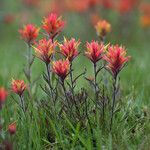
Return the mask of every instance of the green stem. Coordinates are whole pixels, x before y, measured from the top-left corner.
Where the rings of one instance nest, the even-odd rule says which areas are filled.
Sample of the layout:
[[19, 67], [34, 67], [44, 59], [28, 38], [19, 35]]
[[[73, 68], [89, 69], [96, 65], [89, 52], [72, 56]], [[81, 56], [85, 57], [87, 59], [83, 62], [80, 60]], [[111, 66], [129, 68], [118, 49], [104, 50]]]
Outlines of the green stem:
[[95, 97], [95, 101], [96, 111], [97, 109], [97, 105], [98, 99], [97, 86], [97, 75], [96, 74], [97, 70], [97, 66], [95, 62], [94, 64], [94, 68], [93, 66], [94, 70], [94, 89]]
[[117, 78], [117, 74], [114, 78], [113, 87], [113, 99], [112, 104], [111, 117], [110, 130], [111, 132], [113, 124], [114, 111], [116, 99], [116, 86]]

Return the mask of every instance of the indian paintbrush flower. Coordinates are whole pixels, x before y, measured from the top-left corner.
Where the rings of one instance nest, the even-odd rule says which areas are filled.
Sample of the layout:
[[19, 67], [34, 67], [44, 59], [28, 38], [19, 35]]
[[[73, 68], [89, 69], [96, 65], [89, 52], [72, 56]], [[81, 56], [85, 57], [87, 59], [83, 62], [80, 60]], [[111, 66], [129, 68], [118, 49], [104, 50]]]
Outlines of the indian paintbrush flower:
[[0, 89], [0, 108], [1, 110], [2, 106], [6, 99], [8, 94], [6, 90], [2, 87]]
[[38, 58], [47, 64], [49, 64], [51, 60], [51, 56], [55, 53], [56, 42], [52, 42], [52, 41], [51, 39], [47, 40], [46, 39], [42, 39], [41, 41], [40, 39], [38, 43], [35, 43], [35, 47], [32, 48], [34, 48], [36, 57]]
[[26, 88], [26, 85], [23, 80], [16, 80], [12, 79], [11, 87], [12, 91], [20, 96], [22, 96], [22, 95]]
[[61, 16], [60, 17], [56, 16], [58, 15], [54, 13], [50, 13], [47, 17], [44, 18], [42, 24], [42, 28], [44, 29], [51, 39], [52, 39], [61, 31], [64, 26], [65, 22], [64, 24], [64, 20], [63, 22]]
[[105, 20], [101, 20], [99, 21], [98, 21], [95, 27], [96, 29], [97, 35], [102, 38], [104, 38], [110, 31], [111, 33], [111, 24]]
[[64, 43], [63, 44], [59, 44], [61, 54], [71, 62], [72, 62], [74, 58], [78, 56], [79, 52], [78, 53], [78, 48], [80, 44], [80, 43], [79, 39], [77, 42], [74, 38], [72, 38], [69, 40], [68, 41], [65, 37], [64, 39]]
[[97, 41], [92, 41], [91, 43], [87, 42], [86, 44], [87, 52], [86, 50], [85, 55], [94, 63], [95, 63], [101, 59], [102, 59], [102, 58], [105, 48], [104, 44], [101, 43], [100, 45]]
[[22, 39], [26, 41], [24, 42], [28, 42], [26, 43], [31, 44], [38, 36], [39, 32], [39, 28], [35, 27], [36, 26], [32, 24], [28, 24], [24, 26], [23, 29], [20, 29], [19, 32], [21, 36]]
[[70, 70], [70, 65], [69, 60], [59, 60], [54, 62], [53, 63], [53, 67], [52, 65], [53, 72], [57, 74], [61, 79], [63, 81], [66, 77], [68, 74]]
[[106, 67], [107, 67], [108, 71], [109, 69], [110, 71], [114, 77], [116, 77], [120, 71], [121, 71], [125, 64], [125, 63], [129, 61], [130, 57], [131, 56], [126, 56], [126, 51], [124, 47], [116, 45], [112, 46], [110, 46], [108, 47], [108, 51], [106, 53], [103, 58], [104, 58], [104, 61], [105, 59], [107, 63], [108, 63]]

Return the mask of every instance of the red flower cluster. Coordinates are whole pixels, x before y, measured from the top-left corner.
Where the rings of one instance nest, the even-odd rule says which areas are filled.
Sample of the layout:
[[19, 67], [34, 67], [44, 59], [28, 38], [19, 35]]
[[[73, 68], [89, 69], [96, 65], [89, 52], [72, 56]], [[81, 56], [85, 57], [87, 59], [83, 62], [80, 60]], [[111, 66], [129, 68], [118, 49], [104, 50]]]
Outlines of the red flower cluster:
[[23, 29], [20, 29], [19, 32], [21, 34], [21, 38], [27, 42], [29, 44], [31, 44], [38, 36], [39, 32], [39, 28], [37, 28], [33, 25], [32, 24], [28, 24], [24, 26]]
[[8, 130], [11, 136], [12, 135], [16, 133], [16, 123], [13, 123], [8, 126]]
[[102, 56], [104, 52], [104, 45], [101, 43], [100, 45], [97, 41], [93, 41], [90, 43], [87, 42], [86, 44], [87, 52], [86, 50], [85, 55], [94, 63], [95, 63], [101, 59], [102, 59]]
[[117, 45], [113, 46], [109, 46], [106, 55], [103, 56], [104, 60], [106, 60], [108, 64], [107, 63], [107, 67], [111, 72], [114, 77], [116, 77], [123, 67], [124, 67], [125, 63], [129, 61], [130, 57], [131, 56], [126, 56], [126, 50], [124, 49], [125, 48]]
[[138, 1], [139, 0], [118, 0], [120, 1], [116, 4], [118, 5], [116, 6], [118, 11], [122, 14], [129, 12], [137, 5]]
[[59, 33], [57, 32], [60, 32], [64, 26], [65, 22], [64, 24], [64, 21], [62, 21], [61, 17], [58, 17], [57, 14], [53, 13], [51, 13], [48, 15], [49, 16], [44, 18], [42, 27], [51, 38], [55, 38], [53, 37], [55, 36]]
[[23, 80], [16, 80], [12, 79], [11, 87], [13, 92], [19, 95], [20, 96], [22, 96], [23, 93], [26, 88], [26, 85]]
[[64, 43], [63, 44], [59, 44], [61, 54], [65, 56], [70, 62], [73, 61], [74, 58], [79, 54], [78, 50], [79, 44], [80, 46], [80, 41], [79, 40], [77, 41], [73, 38], [70, 40], [66, 40], [68, 39], [64, 38]]
[[59, 60], [54, 62], [53, 63], [53, 72], [57, 74], [61, 79], [62, 80], [64, 80], [69, 72], [70, 68], [70, 64], [68, 60]]
[[35, 43], [35, 47], [32, 48], [34, 48], [36, 57], [37, 57], [47, 64], [49, 64], [51, 60], [51, 56], [54, 54], [56, 45], [56, 42], [52, 42], [51, 38], [50, 40], [42, 39], [41, 41], [40, 39], [38, 43]]
[[2, 87], [0, 89], [0, 108], [1, 110], [2, 106], [6, 99], [8, 94], [6, 90]]

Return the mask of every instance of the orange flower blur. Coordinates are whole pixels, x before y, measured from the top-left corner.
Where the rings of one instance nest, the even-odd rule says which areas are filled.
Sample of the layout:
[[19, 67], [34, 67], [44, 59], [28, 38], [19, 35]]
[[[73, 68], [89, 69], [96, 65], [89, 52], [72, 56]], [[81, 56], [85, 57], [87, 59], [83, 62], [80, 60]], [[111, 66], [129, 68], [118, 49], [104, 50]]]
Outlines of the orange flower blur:
[[59, 60], [54, 62], [53, 63], [53, 72], [57, 74], [61, 79], [62, 80], [64, 80], [69, 72], [70, 69], [70, 65], [69, 60]]
[[6, 90], [2, 87], [0, 87], [0, 110], [2, 106], [2, 105], [5, 101], [7, 97], [8, 94]]
[[104, 61], [105, 59], [107, 63], [108, 63], [106, 67], [109, 69], [107, 70], [110, 70], [113, 76], [116, 77], [120, 71], [121, 71], [125, 64], [125, 63], [129, 61], [130, 57], [131, 56], [126, 56], [126, 52], [125, 48], [121, 46], [116, 45], [114, 46], [109, 46], [108, 49], [107, 53], [105, 54], [103, 58], [104, 58]]
[[61, 31], [64, 26], [65, 22], [64, 24], [64, 20], [63, 22], [60, 16], [59, 18], [56, 13], [51, 13], [46, 17], [44, 18], [42, 27], [51, 38], [55, 38], [53, 37], [55, 36]]
[[8, 130], [11, 136], [12, 135], [16, 133], [16, 123], [13, 123], [8, 126]]
[[97, 32], [97, 35], [101, 37], [105, 37], [107, 33], [111, 32], [111, 24], [105, 20], [101, 20], [99, 21], [98, 21], [95, 27]]
[[47, 64], [49, 64], [51, 60], [51, 56], [54, 54], [56, 45], [56, 42], [52, 42], [51, 38], [50, 40], [42, 39], [41, 41], [40, 39], [38, 43], [35, 43], [35, 47], [32, 48], [34, 48], [36, 57], [40, 59]]
[[26, 85], [23, 80], [16, 80], [12, 79], [11, 87], [13, 92], [19, 95], [20, 96], [22, 96], [23, 93], [26, 88]]
[[22, 30], [21, 28], [19, 31], [20, 35], [21, 33], [21, 38], [27, 42], [29, 44], [31, 44], [38, 36], [39, 32], [39, 28], [36, 28], [35, 25], [29, 24], [25, 25]]
[[87, 42], [86, 44], [87, 52], [86, 50], [85, 54], [94, 64], [101, 59], [102, 59], [102, 56], [104, 52], [104, 45], [101, 43], [100, 45], [97, 41], [93, 41], [90, 43]]
[[73, 37], [71, 40], [66, 40], [68, 39], [64, 38], [64, 43], [63, 44], [59, 44], [60, 50], [62, 55], [64, 55], [70, 62], [74, 60], [73, 59], [79, 54], [78, 52], [78, 48], [80, 44], [80, 43], [79, 39], [77, 42]]

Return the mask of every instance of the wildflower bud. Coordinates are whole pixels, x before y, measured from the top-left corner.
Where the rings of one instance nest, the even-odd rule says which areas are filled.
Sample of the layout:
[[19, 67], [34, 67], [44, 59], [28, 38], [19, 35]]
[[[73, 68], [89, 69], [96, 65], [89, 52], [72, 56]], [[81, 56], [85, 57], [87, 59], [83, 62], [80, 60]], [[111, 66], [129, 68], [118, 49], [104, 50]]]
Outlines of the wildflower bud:
[[42, 24], [43, 24], [42, 27], [51, 38], [54, 38], [58, 33], [59, 32], [61, 31], [64, 26], [65, 22], [64, 24], [64, 21], [62, 21], [61, 17], [58, 17], [57, 14], [53, 13], [51, 13], [46, 17], [44, 18]]
[[53, 63], [53, 72], [57, 74], [61, 79], [63, 81], [66, 77], [69, 72], [70, 68], [70, 64], [68, 60], [59, 60], [54, 62]]
[[64, 43], [63, 44], [59, 44], [61, 54], [65, 56], [65, 58], [69, 60], [70, 62], [73, 61], [74, 58], [78, 56], [79, 52], [78, 54], [78, 48], [80, 44], [80, 43], [79, 39], [77, 42], [73, 37], [71, 40], [66, 40], [68, 39], [64, 38]]
[[93, 41], [90, 43], [87, 42], [86, 44], [87, 52], [86, 50], [85, 55], [94, 63], [95, 63], [101, 59], [102, 59], [102, 56], [104, 52], [104, 45], [101, 43], [100, 45], [97, 41]]
[[12, 79], [11, 87], [13, 92], [19, 95], [20, 96], [22, 96], [23, 93], [26, 88], [26, 85], [23, 80], [16, 80]]
[[131, 56], [126, 56], [126, 52], [125, 48], [117, 45], [113, 46], [109, 46], [108, 48], [108, 51], [106, 53], [103, 58], [104, 58], [105, 61], [106, 59], [107, 65], [108, 66], [106, 66], [109, 71], [111, 72], [114, 77], [116, 77], [120, 71], [121, 71], [125, 64], [125, 63], [129, 61], [130, 57]]
[[104, 38], [110, 31], [111, 33], [111, 24], [105, 20], [101, 20], [99, 21], [98, 21], [95, 27], [96, 29], [97, 35], [102, 38]]
[[10, 134], [10, 135], [14, 135], [16, 132], [16, 123], [13, 123], [8, 126], [8, 130]]
[[49, 64], [51, 60], [51, 56], [54, 54], [56, 45], [56, 42], [52, 42], [51, 38], [50, 40], [43, 39], [41, 40], [37, 43], [35, 43], [35, 47], [32, 48], [34, 48], [36, 57], [40, 59], [47, 64]]
[[6, 90], [2, 87], [0, 89], [0, 108], [1, 110], [2, 106], [6, 99], [8, 94]]
[[22, 39], [26, 41], [24, 42], [28, 42], [26, 43], [31, 44], [38, 36], [39, 32], [39, 28], [36, 28], [35, 25], [29, 24], [25, 25], [22, 30], [21, 28], [19, 31], [19, 32], [21, 36]]

